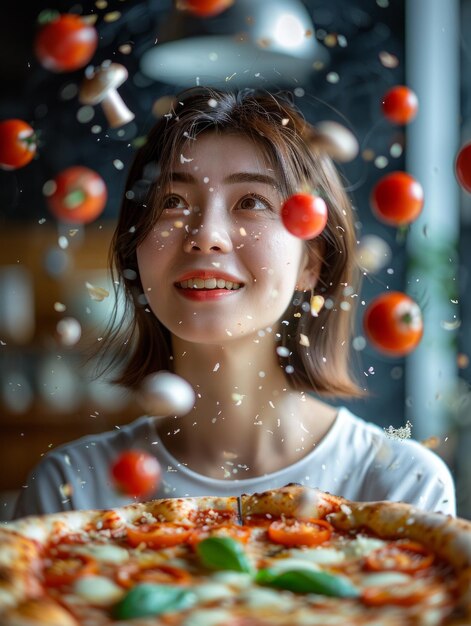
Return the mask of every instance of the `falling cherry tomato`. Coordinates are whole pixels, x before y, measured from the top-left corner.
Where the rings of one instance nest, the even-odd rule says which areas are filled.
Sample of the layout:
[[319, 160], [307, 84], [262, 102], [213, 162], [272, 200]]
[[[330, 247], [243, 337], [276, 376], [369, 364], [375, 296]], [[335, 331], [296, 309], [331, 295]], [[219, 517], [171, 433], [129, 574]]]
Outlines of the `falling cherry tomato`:
[[466, 191], [471, 193], [471, 143], [468, 143], [460, 149], [457, 156], [455, 166], [456, 175], [460, 184]]
[[400, 85], [392, 88], [384, 95], [382, 103], [382, 110], [384, 115], [389, 121], [400, 125], [404, 125], [410, 123], [416, 115], [418, 110], [418, 99], [414, 91], [404, 85]]
[[120, 454], [111, 467], [111, 474], [115, 483], [119, 490], [128, 495], [138, 497], [144, 497], [154, 493], [158, 486], [161, 474], [161, 470], [160, 465], [155, 457], [148, 453], [141, 450], [132, 449], [127, 450]]
[[422, 187], [419, 182], [410, 175], [404, 172], [398, 171], [389, 174], [380, 179], [373, 189], [370, 200], [373, 211], [379, 219], [389, 225], [398, 226], [402, 226], [414, 221], [420, 214], [422, 210], [424, 201], [424, 196]]
[[64, 170], [56, 176], [52, 184], [53, 192], [47, 196], [47, 203], [52, 214], [62, 221], [83, 224], [93, 221], [101, 214], [105, 206], [107, 198], [107, 189], [104, 181], [94, 170], [81, 166], [74, 166]]
[[28, 124], [22, 120], [16, 119], [9, 119], [0, 122], [0, 168], [8, 170], [21, 168], [29, 163], [35, 155], [37, 146], [33, 128]]
[[235, 0], [184, 0], [182, 1], [177, 1], [177, 7], [181, 8], [199, 17], [212, 17], [221, 13], [233, 4]]
[[305, 193], [299, 193], [291, 196], [285, 201], [281, 209], [281, 216], [283, 224], [288, 231], [295, 236], [302, 239], [311, 239], [319, 235], [324, 229], [326, 225], [328, 215], [327, 206], [324, 200], [318, 196]]
[[90, 61], [94, 54], [98, 44], [98, 35], [95, 27], [85, 22], [80, 16], [73, 14], [61, 14], [40, 28], [34, 43], [35, 54], [42, 65], [47, 69], [57, 73], [74, 71], [83, 67]]
[[392, 356], [403, 356], [414, 350], [420, 342], [423, 332], [423, 324], [421, 311], [417, 303], [404, 293], [392, 291], [382, 294], [373, 300], [368, 307], [363, 318], [364, 329], [368, 339], [375, 348], [385, 354]]

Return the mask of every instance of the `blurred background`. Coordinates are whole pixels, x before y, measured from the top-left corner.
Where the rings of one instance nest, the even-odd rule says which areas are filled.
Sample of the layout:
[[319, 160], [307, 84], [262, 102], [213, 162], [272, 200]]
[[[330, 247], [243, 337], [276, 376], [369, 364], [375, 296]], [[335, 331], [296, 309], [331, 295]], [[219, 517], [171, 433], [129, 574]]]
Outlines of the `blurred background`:
[[[469, 269], [471, 253], [471, 195], [460, 186], [455, 175], [455, 155], [471, 138], [471, 89], [470, 54], [471, 0], [237, 0], [215, 16], [196, 16], [182, 0], [111, 0], [23, 3], [4, 1], [0, 31], [0, 121], [15, 118], [27, 122], [38, 135], [38, 148], [32, 161], [21, 168], [0, 170], [0, 519], [8, 519], [15, 498], [31, 468], [52, 448], [83, 435], [115, 428], [137, 417], [142, 411], [123, 391], [89, 378], [94, 364], [86, 361], [86, 341], [98, 341], [112, 309], [112, 288], [106, 268], [109, 242], [125, 188], [126, 173], [135, 152], [156, 120], [167, 113], [173, 96], [184, 87], [207, 84], [220, 88], [249, 87], [288, 90], [310, 123], [338, 122], [355, 136], [359, 150], [337, 162], [355, 207], [364, 274], [354, 346], [359, 381], [370, 392], [368, 399], [346, 403], [354, 412], [386, 429], [391, 436], [412, 436], [435, 450], [449, 466], [457, 484], [458, 514], [471, 519], [471, 421], [469, 356], [471, 348]], [[426, 324], [423, 340], [412, 354], [404, 358], [384, 357], [365, 340], [361, 316], [371, 299], [387, 290], [407, 291], [421, 306]], [[81, 69], [57, 71], [41, 62], [33, 45], [46, 10], [82, 15], [98, 31], [98, 48]], [[48, 201], [57, 186], [50, 182], [65, 168], [84, 165], [99, 174], [108, 189], [103, 213], [88, 223], [71, 224], [52, 211]], [[370, 198], [373, 187], [386, 173], [405, 169], [421, 183], [426, 198], [423, 213], [408, 227], [399, 229], [381, 222], [371, 211]], [[84, 76], [90, 76], [92, 66], [109, 66], [112, 61], [127, 68], [128, 78], [113, 88], [113, 107], [121, 97], [118, 123], [110, 119], [100, 104], [85, 103], [79, 93]], [[413, 89], [419, 98], [419, 113], [409, 125], [393, 124], [382, 115], [381, 102], [389, 88], [404, 83]]]

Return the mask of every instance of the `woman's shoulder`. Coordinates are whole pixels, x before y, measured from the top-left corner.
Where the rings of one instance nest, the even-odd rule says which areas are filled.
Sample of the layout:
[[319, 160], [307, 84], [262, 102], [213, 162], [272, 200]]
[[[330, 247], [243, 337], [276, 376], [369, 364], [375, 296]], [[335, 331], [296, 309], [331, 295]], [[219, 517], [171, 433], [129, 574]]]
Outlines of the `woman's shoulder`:
[[400, 431], [386, 430], [375, 424], [367, 422], [345, 409], [341, 413], [344, 422], [342, 432], [348, 429], [348, 423], [356, 435], [350, 445], [355, 445], [355, 441], [362, 441], [365, 446], [369, 445], [369, 457], [363, 482], [363, 491], [361, 499], [369, 500], [384, 499], [409, 502], [430, 510], [442, 510], [453, 513], [455, 505], [454, 482], [450, 469], [441, 457], [412, 438], [407, 430]]

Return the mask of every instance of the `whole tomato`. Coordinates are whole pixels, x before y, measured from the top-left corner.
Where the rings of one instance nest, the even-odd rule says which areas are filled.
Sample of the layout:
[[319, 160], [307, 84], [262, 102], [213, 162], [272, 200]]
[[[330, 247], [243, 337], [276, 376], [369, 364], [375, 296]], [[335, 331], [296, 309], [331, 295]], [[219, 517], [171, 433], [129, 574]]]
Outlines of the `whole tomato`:
[[105, 183], [98, 173], [86, 167], [80, 166], [73, 166], [62, 171], [54, 179], [54, 192], [46, 198], [49, 209], [54, 216], [61, 221], [80, 224], [89, 223], [96, 219], [103, 211], [107, 200], [107, 189]]
[[410, 88], [400, 85], [392, 88], [384, 95], [382, 103], [382, 110], [384, 115], [389, 121], [401, 125], [409, 124], [416, 116], [418, 109], [418, 99], [415, 93]]
[[235, 0], [185, 0], [181, 1], [177, 0], [177, 6], [199, 17], [211, 17], [220, 14], [233, 4]]
[[468, 143], [460, 149], [457, 156], [455, 166], [456, 175], [460, 184], [466, 191], [471, 193], [471, 143]]
[[365, 332], [368, 339], [377, 350], [387, 355], [394, 356], [403, 356], [414, 350], [420, 342], [423, 332], [423, 323], [421, 311], [417, 303], [407, 295], [401, 292], [392, 291], [382, 294], [373, 300], [367, 308], [364, 315], [363, 322]]
[[281, 219], [286, 229], [295, 236], [301, 239], [311, 239], [319, 235], [324, 229], [326, 225], [328, 217], [327, 206], [325, 202], [320, 196], [303, 193], [299, 193], [291, 196], [283, 203], [281, 210]]
[[161, 473], [161, 468], [159, 463], [155, 457], [148, 453], [141, 450], [131, 449], [123, 452], [117, 457], [111, 468], [111, 474], [116, 486], [121, 492], [134, 497], [144, 497], [155, 492], [159, 484]]
[[98, 44], [98, 35], [95, 27], [86, 23], [80, 16], [73, 14], [62, 14], [41, 27], [35, 39], [34, 46], [35, 53], [40, 63], [47, 69], [59, 73], [73, 71], [84, 67], [91, 59], [94, 54]]
[[0, 122], [0, 168], [7, 170], [17, 169], [26, 165], [32, 160], [36, 153], [37, 146], [33, 128], [28, 124], [22, 120], [16, 119], [9, 119]]
[[388, 174], [380, 179], [373, 189], [370, 200], [371, 206], [377, 218], [389, 225], [398, 226], [402, 226], [413, 222], [420, 214], [422, 210], [424, 201], [424, 196], [422, 187], [419, 182], [407, 173], [399, 171]]

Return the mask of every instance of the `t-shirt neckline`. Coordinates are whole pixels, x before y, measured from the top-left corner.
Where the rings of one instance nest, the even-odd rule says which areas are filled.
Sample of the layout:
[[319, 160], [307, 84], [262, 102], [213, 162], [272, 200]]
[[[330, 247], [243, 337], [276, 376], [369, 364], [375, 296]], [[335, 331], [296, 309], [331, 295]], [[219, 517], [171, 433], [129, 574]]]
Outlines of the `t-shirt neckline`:
[[165, 456], [168, 464], [177, 468], [179, 472], [184, 474], [193, 480], [205, 484], [210, 484], [214, 487], [219, 487], [233, 483], [239, 485], [243, 484], [249, 486], [253, 483], [264, 481], [275, 480], [280, 476], [287, 472], [292, 472], [297, 470], [307, 463], [312, 460], [313, 456], [318, 454], [319, 450], [327, 446], [331, 440], [335, 439], [337, 430], [341, 427], [341, 423], [344, 418], [345, 407], [339, 407], [333, 423], [325, 435], [317, 445], [307, 454], [297, 461], [277, 471], [270, 473], [248, 478], [238, 478], [218, 479], [203, 475], [189, 468], [176, 459], [168, 450], [163, 443], [156, 429], [156, 418], [150, 417], [151, 423], [153, 441], [158, 445], [160, 450]]

